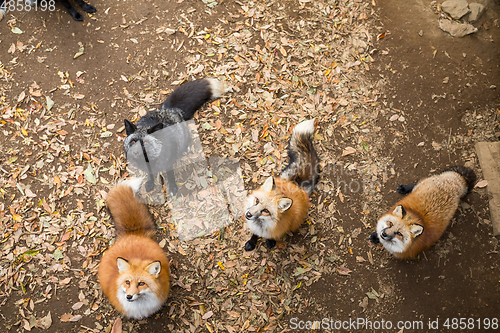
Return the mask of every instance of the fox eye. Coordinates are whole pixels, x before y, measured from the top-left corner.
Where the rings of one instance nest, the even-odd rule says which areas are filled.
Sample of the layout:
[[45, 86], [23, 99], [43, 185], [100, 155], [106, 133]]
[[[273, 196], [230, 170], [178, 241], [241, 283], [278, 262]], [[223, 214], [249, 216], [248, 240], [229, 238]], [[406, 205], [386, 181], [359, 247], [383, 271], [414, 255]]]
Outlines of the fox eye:
[[130, 285], [130, 281], [128, 280], [125, 281], [126, 285]]
[[142, 282], [142, 281], [138, 283], [138, 286], [142, 286], [145, 285], [145, 282]]
[[268, 209], [265, 209], [261, 211], [264, 213], [269, 214], [270, 213]]
[[395, 232], [395, 234], [402, 237], [403, 235], [402, 236], [401, 232], [397, 231], [399, 232]]
[[257, 198], [255, 198], [255, 205], [259, 204], [259, 199]]

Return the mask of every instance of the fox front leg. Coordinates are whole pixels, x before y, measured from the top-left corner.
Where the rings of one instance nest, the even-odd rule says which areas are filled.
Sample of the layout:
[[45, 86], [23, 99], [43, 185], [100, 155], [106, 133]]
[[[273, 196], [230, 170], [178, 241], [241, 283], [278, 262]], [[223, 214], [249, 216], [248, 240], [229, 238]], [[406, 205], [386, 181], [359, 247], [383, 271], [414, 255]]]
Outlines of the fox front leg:
[[145, 185], [145, 188], [148, 193], [154, 189], [154, 178], [152, 174], [148, 174], [148, 179]]
[[406, 194], [411, 193], [416, 184], [410, 184], [408, 185], [399, 185], [397, 188], [397, 192], [401, 194]]
[[272, 239], [266, 239], [266, 246], [268, 249], [272, 249], [276, 244], [276, 240]]
[[176, 194], [178, 190], [178, 189], [175, 178], [174, 170], [168, 170], [167, 173], [167, 178], [169, 186], [169, 190], [172, 197], [174, 197]]
[[246, 242], [245, 246], [245, 250], [247, 251], [251, 251], [255, 249], [257, 242], [259, 238], [257, 235], [253, 234], [250, 240]]

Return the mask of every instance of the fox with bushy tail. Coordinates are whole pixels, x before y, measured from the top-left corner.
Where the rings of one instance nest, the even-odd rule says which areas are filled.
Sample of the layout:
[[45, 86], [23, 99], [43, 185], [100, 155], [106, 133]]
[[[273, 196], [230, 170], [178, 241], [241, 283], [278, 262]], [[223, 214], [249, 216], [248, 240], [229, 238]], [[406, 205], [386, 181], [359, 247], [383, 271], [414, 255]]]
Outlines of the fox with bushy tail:
[[154, 187], [154, 180], [158, 174], [166, 172], [169, 190], [173, 196], [178, 192], [173, 168], [175, 161], [182, 157], [184, 153], [188, 151], [192, 139], [190, 130], [185, 122], [192, 119], [197, 111], [207, 102], [220, 97], [226, 90], [223, 82], [213, 78], [205, 78], [188, 82], [175, 89], [162, 104], [159, 109], [148, 112], [138, 120], [135, 124], [125, 119], [124, 123], [127, 136], [123, 142], [126, 157], [132, 166], [148, 173], [148, 177], [145, 188], [150, 192]]
[[297, 230], [306, 218], [309, 205], [309, 197], [313, 192], [319, 179], [319, 161], [311, 139], [315, 129], [315, 119], [300, 122], [293, 130], [288, 149], [289, 163], [278, 178], [269, 177], [262, 186], [254, 191], [248, 196], [245, 213], [245, 217], [249, 229], [252, 233], [252, 237], [245, 245], [245, 250], [250, 251], [255, 249], [259, 237], [266, 238], [266, 246], [270, 249], [276, 245], [276, 239], [282, 236], [287, 232]]
[[169, 262], [164, 252], [155, 240], [156, 226], [148, 210], [147, 206], [136, 199], [134, 192], [138, 191], [142, 183], [142, 178], [136, 178], [119, 183], [107, 194], [107, 202], [110, 213], [115, 223], [117, 241], [104, 253], [99, 266], [98, 275], [101, 288], [111, 303], [118, 311], [131, 318], [138, 319], [147, 317], [159, 310], [169, 295], [170, 283]]
[[391, 254], [400, 259], [415, 259], [419, 253], [429, 248], [440, 238], [448, 226], [459, 205], [460, 199], [473, 189], [476, 179], [476, 175], [472, 169], [462, 166], [454, 166], [440, 174], [423, 179], [415, 185], [401, 185], [396, 189], [399, 193], [408, 195], [395, 204], [391, 209], [378, 220], [376, 231], [370, 235], [370, 241], [374, 243], [381, 243]]

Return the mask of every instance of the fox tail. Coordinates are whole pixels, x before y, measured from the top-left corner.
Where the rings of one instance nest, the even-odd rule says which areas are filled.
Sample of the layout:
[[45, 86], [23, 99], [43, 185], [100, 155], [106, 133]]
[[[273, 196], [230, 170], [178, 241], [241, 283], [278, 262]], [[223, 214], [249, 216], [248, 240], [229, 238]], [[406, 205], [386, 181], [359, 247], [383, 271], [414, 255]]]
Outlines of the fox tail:
[[180, 86], [171, 93], [161, 107], [163, 109], [179, 109], [185, 121], [192, 119], [195, 113], [203, 104], [212, 99], [219, 98], [226, 90], [223, 82], [213, 78], [205, 78], [188, 82]]
[[152, 218], [146, 205], [137, 200], [134, 193], [138, 191], [142, 184], [142, 178], [133, 178], [119, 183], [107, 193], [107, 202], [110, 213], [114, 220], [117, 236], [128, 234], [134, 234], [153, 238], [156, 232], [156, 226]]
[[446, 170], [447, 171], [452, 171], [457, 173], [465, 180], [467, 188], [464, 192], [464, 196], [472, 190], [476, 182], [477, 178], [477, 177], [473, 170], [467, 167], [463, 166], [453, 166]]
[[302, 188], [310, 195], [312, 194], [319, 179], [319, 162], [316, 151], [313, 145], [311, 137], [315, 129], [315, 119], [300, 122], [294, 129], [289, 144], [288, 153], [289, 159], [289, 165], [285, 168], [281, 174], [281, 177], [297, 183]]

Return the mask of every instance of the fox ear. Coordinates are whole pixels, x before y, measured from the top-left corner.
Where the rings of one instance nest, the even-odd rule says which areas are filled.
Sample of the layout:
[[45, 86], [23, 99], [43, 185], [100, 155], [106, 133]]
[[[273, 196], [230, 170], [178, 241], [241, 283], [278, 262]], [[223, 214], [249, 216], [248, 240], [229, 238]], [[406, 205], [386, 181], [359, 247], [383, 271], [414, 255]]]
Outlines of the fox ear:
[[154, 126], [148, 129], [147, 132], [149, 134], [153, 133], [164, 128], [164, 127], [163, 123], [159, 123]]
[[398, 205], [394, 210], [392, 213], [394, 215], [401, 219], [405, 218], [406, 212], [403, 206], [402, 205]]
[[130, 268], [130, 266], [127, 260], [123, 258], [119, 257], [117, 259], [117, 264], [119, 273], [122, 273], [126, 271]]
[[133, 134], [136, 130], [137, 129], [135, 125], [126, 119], [124, 120], [125, 128], [127, 136]]
[[419, 236], [423, 233], [424, 229], [424, 227], [418, 224], [413, 224], [410, 226], [410, 230], [413, 235], [415, 238]]
[[278, 208], [280, 212], [284, 212], [288, 210], [292, 205], [293, 204], [293, 200], [285, 197], [286, 198], [281, 198], [278, 202]]
[[154, 261], [146, 267], [146, 271], [151, 275], [155, 277], [157, 277], [161, 271], [161, 265], [160, 261]]
[[267, 192], [269, 192], [276, 188], [274, 181], [274, 179], [271, 175], [270, 177], [266, 179], [265, 183], [263, 184], [262, 189]]

